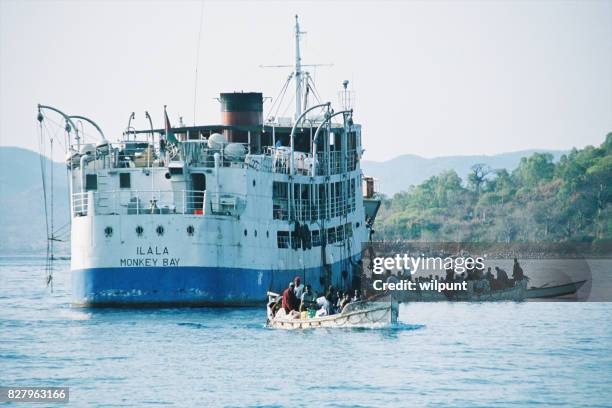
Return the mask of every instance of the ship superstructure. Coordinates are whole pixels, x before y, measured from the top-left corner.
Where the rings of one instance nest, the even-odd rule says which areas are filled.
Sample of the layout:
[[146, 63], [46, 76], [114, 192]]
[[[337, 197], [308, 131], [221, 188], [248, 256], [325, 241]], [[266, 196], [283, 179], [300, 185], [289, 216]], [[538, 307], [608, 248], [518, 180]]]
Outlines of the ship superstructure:
[[[79, 305], [211, 305], [220, 306], [257, 304], [265, 301], [266, 290], [280, 291], [297, 275], [319, 292], [330, 284], [345, 290], [356, 286], [360, 266], [362, 243], [367, 239], [374, 213], [366, 214], [362, 191], [361, 154], [361, 126], [353, 122], [353, 111], [347, 103], [336, 112], [329, 102], [308, 105], [309, 77], [302, 69], [299, 48], [300, 29], [296, 19], [296, 62], [291, 76], [296, 84], [296, 110], [294, 118], [263, 118], [263, 95], [256, 92], [220, 93], [221, 121], [218, 125], [172, 127], [166, 113], [165, 128], [140, 130], [128, 126], [120, 143], [109, 143], [100, 130], [102, 141], [96, 144], [82, 144], [77, 134], [66, 161], [70, 169], [71, 199], [71, 263], [73, 302]], [[369, 206], [373, 203], [370, 185], [366, 195]], [[68, 123], [75, 117], [65, 116]]]

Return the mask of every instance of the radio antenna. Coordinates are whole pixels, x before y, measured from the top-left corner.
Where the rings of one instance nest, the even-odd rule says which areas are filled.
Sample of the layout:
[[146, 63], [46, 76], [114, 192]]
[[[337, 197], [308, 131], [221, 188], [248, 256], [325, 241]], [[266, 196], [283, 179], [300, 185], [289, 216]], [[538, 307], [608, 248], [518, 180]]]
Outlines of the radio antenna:
[[260, 65], [260, 68], [293, 68], [292, 76], [295, 82], [295, 119], [299, 118], [303, 110], [307, 108], [307, 106], [302, 106], [305, 101], [302, 95], [302, 90], [303, 86], [307, 85], [308, 77], [308, 72], [301, 70], [305, 67], [332, 66], [334, 64], [302, 64], [302, 61], [300, 47], [300, 37], [307, 32], [300, 30], [299, 19], [298, 15], [295, 15], [295, 23], [294, 30], [295, 38], [294, 51], [295, 61], [293, 65]]
[[193, 114], [193, 125], [196, 126], [196, 117], [197, 97], [198, 69], [199, 63], [199, 59], [201, 40], [201, 35], [203, 22], [204, 0], [201, 0], [200, 15], [200, 21], [199, 26], [197, 46], [196, 55], [195, 76], [194, 83], [194, 91]]

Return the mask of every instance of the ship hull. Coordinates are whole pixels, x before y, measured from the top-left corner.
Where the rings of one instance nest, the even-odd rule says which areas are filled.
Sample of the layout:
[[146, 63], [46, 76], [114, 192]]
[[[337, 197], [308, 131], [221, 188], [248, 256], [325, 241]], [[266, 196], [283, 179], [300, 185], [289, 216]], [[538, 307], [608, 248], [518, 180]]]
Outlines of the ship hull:
[[[134, 268], [89, 268], [72, 271], [73, 305], [87, 307], [174, 307], [179, 306], [192, 307], [205, 306], [220, 307], [253, 306], [265, 303], [267, 290], [282, 292], [295, 276], [300, 276], [303, 282], [311, 284], [315, 293], [323, 290], [323, 281], [324, 271], [322, 267], [299, 270], [263, 270], [243, 268], [203, 267], [136, 267]], [[331, 265], [331, 282], [334, 286], [347, 290], [353, 286], [353, 262], [347, 267], [348, 260]]]

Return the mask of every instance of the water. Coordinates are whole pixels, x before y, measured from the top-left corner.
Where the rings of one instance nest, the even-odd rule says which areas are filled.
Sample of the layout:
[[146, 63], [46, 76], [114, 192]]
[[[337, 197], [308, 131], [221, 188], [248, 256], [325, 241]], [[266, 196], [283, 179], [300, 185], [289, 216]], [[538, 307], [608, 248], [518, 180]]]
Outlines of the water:
[[400, 306], [400, 324], [397, 328], [372, 330], [330, 329], [288, 332], [264, 329], [265, 312], [264, 308], [238, 309], [95, 310], [70, 308], [68, 263], [58, 263], [53, 294], [46, 292], [43, 282], [42, 259], [0, 258], [0, 385], [70, 386], [71, 406], [96, 407], [173, 405], [178, 406], [429, 406], [522, 406], [533, 404], [544, 406], [611, 406], [612, 395], [612, 303], [581, 303], [413, 304]]

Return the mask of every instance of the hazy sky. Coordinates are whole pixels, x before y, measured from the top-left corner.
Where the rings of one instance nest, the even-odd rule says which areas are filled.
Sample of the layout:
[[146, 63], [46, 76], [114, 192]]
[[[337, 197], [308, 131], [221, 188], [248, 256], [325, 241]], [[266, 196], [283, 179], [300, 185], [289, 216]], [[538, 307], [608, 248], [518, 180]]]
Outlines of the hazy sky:
[[[342, 80], [349, 79], [357, 97], [355, 120], [363, 125], [366, 159], [381, 160], [408, 153], [430, 157], [461, 154], [488, 154], [532, 148], [565, 149], [600, 143], [612, 128], [612, 1], [365, 2], [204, 2], [196, 119], [199, 124], [219, 123], [218, 92], [238, 90], [263, 91], [266, 96], [276, 96], [288, 74], [287, 69], [261, 69], [260, 64], [291, 64], [293, 56], [293, 15], [298, 13], [305, 32], [303, 55], [305, 63], [334, 63], [334, 67], [313, 70], [319, 94], [335, 103]], [[156, 127], [161, 127], [165, 103], [175, 124], [180, 114], [189, 125], [193, 123], [194, 76], [201, 2], [29, 1], [0, 0], [0, 144], [35, 148], [37, 138], [36, 103], [52, 104], [71, 114], [89, 116], [99, 123], [111, 141], [120, 137], [131, 111], [136, 111], [136, 125], [145, 128], [144, 110], [151, 112]]]

